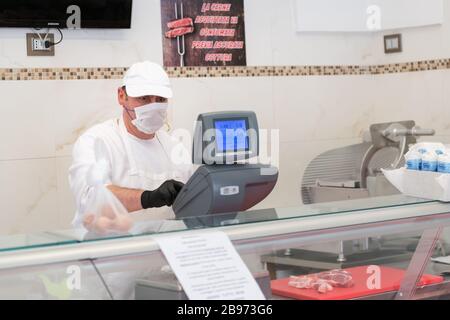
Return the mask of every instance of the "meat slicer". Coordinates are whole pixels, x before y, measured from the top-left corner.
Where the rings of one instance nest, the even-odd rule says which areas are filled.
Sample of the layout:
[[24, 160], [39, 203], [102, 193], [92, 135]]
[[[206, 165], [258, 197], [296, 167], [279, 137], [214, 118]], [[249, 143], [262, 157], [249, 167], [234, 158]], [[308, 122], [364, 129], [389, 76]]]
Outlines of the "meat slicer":
[[385, 178], [380, 169], [395, 169], [404, 165], [404, 155], [408, 150], [408, 146], [417, 142], [417, 138], [423, 136], [431, 136], [435, 134], [434, 129], [422, 129], [416, 126], [414, 121], [403, 121], [375, 124], [371, 125], [369, 134], [362, 143], [328, 151], [318, 156], [312, 160], [306, 169], [303, 178], [301, 191], [304, 204], [354, 199], [394, 194], [399, 193]]
[[[383, 196], [399, 193], [385, 178], [380, 169], [395, 169], [404, 165], [404, 155], [408, 150], [409, 145], [416, 143], [418, 137], [435, 135], [435, 130], [418, 128], [414, 121], [395, 122], [372, 124], [362, 143], [328, 151], [314, 158], [306, 168], [301, 185], [301, 193], [304, 204], [320, 203]], [[263, 256], [262, 261], [267, 265], [272, 277], [277, 261], [291, 261], [293, 266], [319, 271], [324, 270], [352, 267], [363, 263], [372, 264], [384, 263], [409, 259], [412, 254], [408, 247], [412, 250], [417, 241], [412, 234], [409, 238], [402, 237], [388, 240], [384, 238], [369, 238], [352, 241], [341, 241], [336, 248], [308, 248], [308, 250], [293, 249], [283, 250], [270, 255]]]

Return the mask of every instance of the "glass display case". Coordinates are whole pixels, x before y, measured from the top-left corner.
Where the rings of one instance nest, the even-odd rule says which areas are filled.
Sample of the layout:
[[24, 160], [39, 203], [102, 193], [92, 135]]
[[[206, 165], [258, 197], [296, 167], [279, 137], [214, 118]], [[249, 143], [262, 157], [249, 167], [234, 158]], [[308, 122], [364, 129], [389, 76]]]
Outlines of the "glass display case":
[[[171, 271], [155, 240], [162, 235], [188, 233], [198, 233], [214, 230], [226, 233], [268, 299], [446, 299], [450, 297], [450, 264], [450, 259], [445, 259], [450, 253], [450, 204], [398, 195], [310, 205], [288, 208], [278, 208], [192, 218], [176, 221], [139, 222], [130, 234], [99, 237], [80, 230], [58, 230], [43, 233], [0, 238], [0, 299], [188, 299]], [[317, 279], [326, 279], [329, 270], [335, 270], [331, 280], [320, 288]], [[305, 281], [312, 281], [307, 288], [303, 288]]]

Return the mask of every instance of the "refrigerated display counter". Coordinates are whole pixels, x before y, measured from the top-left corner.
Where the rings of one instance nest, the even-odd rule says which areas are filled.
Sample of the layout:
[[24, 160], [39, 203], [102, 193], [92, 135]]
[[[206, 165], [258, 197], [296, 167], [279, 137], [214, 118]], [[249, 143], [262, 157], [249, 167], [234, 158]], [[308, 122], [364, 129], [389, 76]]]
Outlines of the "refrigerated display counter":
[[[156, 299], [160, 298], [187, 299], [173, 274], [167, 273], [167, 262], [157, 245], [156, 238], [170, 234], [191, 234], [214, 230], [225, 232], [269, 299], [447, 299], [450, 293], [450, 265], [445, 264], [445, 257], [450, 255], [450, 204], [400, 195], [251, 211], [186, 219], [178, 221], [163, 221], [143, 222], [133, 234], [100, 237], [80, 230], [56, 230], [33, 234], [0, 237], [0, 299]], [[298, 289], [287, 284], [291, 276], [308, 275], [336, 269], [348, 270], [353, 276], [354, 285], [349, 288], [335, 288], [328, 293], [318, 294], [315, 289]], [[144, 296], [141, 289], [147, 285], [164, 289], [170, 295]]]

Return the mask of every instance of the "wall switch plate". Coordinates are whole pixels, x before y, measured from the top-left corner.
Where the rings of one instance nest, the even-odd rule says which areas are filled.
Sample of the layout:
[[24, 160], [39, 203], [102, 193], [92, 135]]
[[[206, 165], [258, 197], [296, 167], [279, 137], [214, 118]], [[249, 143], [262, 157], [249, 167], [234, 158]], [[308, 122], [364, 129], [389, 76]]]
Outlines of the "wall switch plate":
[[391, 35], [388, 35], [384, 36], [384, 43], [385, 53], [388, 54], [394, 53], [398, 53], [403, 51], [402, 40], [402, 35], [400, 34], [395, 34]]
[[[26, 35], [27, 47], [27, 55], [30, 56], [54, 56], [55, 54], [55, 46], [53, 46], [49, 48], [45, 48], [45, 42], [41, 40], [42, 39], [40, 38], [45, 39], [46, 35], [47, 34], [40, 33], [41, 38], [38, 35], [34, 33], [27, 33]], [[47, 37], [46, 40], [51, 41], [49, 42], [54, 42], [54, 34], [50, 33]]]

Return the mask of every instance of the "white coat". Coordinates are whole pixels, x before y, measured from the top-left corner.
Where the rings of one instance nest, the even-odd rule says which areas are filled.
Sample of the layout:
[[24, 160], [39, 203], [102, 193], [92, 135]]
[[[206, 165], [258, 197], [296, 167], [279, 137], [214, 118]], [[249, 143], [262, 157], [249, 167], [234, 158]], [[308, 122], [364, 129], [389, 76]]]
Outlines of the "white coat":
[[[122, 117], [104, 122], [93, 127], [83, 134], [77, 141], [73, 150], [73, 162], [69, 170], [69, 183], [75, 197], [77, 210], [73, 223], [74, 227], [82, 227], [84, 210], [89, 194], [92, 189], [87, 183], [86, 177], [89, 170], [96, 161], [95, 146], [96, 140], [100, 139], [104, 146], [104, 153], [101, 157], [108, 160], [110, 169], [109, 180], [105, 183], [127, 188], [146, 190], [154, 190], [167, 180], [172, 179], [186, 183], [194, 169], [191, 163], [186, 150], [182, 144], [174, 139], [164, 130], [158, 131], [154, 139], [148, 140], [139, 139], [127, 132]], [[174, 218], [173, 210], [167, 207], [142, 210], [132, 214], [139, 220], [161, 220]]]

